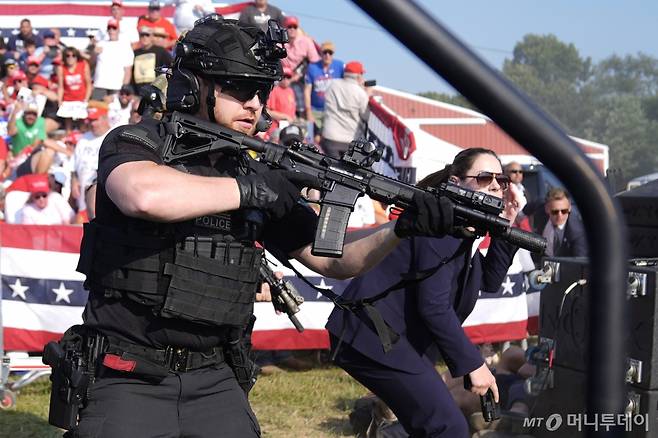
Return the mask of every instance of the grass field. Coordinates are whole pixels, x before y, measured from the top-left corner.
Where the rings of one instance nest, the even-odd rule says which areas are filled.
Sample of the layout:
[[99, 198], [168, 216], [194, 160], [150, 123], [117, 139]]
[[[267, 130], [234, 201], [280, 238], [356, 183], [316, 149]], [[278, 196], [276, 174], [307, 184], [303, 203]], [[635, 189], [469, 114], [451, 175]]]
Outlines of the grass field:
[[[257, 384], [250, 395], [252, 405], [260, 422], [264, 437], [280, 438], [287, 437], [320, 438], [353, 436], [348, 419], [354, 400], [366, 394], [366, 390], [341, 370], [333, 367], [324, 367], [306, 371], [291, 371], [260, 377]], [[47, 424], [50, 382], [45, 378], [23, 388], [17, 398], [17, 405], [14, 409], [0, 412], [0, 438], [43, 438], [60, 437], [63, 432]]]

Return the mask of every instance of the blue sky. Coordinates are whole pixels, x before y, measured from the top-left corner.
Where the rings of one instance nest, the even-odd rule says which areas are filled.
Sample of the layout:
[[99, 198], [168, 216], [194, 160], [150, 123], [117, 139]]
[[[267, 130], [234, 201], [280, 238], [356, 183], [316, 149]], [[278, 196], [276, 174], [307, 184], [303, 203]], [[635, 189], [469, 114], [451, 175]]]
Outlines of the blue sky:
[[[495, 68], [501, 68], [504, 58], [511, 58], [514, 45], [528, 33], [556, 35], [561, 41], [574, 44], [582, 56], [598, 61], [614, 53], [621, 55], [643, 53], [658, 57], [658, 0], [462, 0], [442, 1], [421, 0], [420, 4]], [[350, 1], [344, 0], [280, 0], [269, 2], [279, 7], [288, 14], [298, 16], [304, 29], [318, 41], [332, 40], [337, 46], [336, 57], [344, 61], [359, 60], [365, 64], [367, 78], [377, 79], [378, 84], [414, 93], [425, 91], [453, 92], [452, 88], [427, 67]]]

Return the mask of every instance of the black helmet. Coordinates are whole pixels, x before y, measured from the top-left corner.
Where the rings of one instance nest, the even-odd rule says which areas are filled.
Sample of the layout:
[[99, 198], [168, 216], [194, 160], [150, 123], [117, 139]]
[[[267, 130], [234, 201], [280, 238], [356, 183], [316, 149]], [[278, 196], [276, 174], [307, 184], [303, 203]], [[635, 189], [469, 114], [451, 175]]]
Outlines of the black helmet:
[[270, 21], [267, 34], [257, 28], [239, 24], [237, 20], [225, 19], [217, 14], [211, 14], [196, 21], [194, 27], [179, 40], [176, 47], [174, 65], [194, 72], [202, 76], [239, 77], [265, 81], [281, 80], [282, 74], [280, 59], [286, 57], [286, 51], [282, 44], [288, 41], [287, 34], [275, 21]]

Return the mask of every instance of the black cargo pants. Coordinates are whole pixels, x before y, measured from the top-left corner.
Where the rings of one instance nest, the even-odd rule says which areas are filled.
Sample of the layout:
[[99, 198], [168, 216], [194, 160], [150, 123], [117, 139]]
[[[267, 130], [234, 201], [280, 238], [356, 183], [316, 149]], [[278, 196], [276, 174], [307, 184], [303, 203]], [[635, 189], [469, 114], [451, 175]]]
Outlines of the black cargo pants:
[[226, 363], [216, 365], [183, 373], [170, 372], [164, 380], [156, 384], [117, 371], [105, 369], [92, 386], [87, 406], [81, 411], [78, 429], [72, 436], [82, 438], [243, 438], [260, 437], [260, 428], [243, 390], [239, 387], [232, 371]]

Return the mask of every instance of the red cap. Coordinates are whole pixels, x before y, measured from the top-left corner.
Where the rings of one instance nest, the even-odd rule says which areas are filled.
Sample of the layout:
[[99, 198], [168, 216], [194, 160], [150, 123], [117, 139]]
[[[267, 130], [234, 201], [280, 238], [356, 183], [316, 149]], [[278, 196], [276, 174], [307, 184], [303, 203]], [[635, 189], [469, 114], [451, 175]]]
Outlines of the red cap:
[[113, 18], [110, 18], [107, 23], [107, 28], [114, 27], [118, 29], [119, 27], [119, 21]]
[[107, 115], [108, 114], [108, 110], [106, 108], [90, 107], [87, 110], [87, 120], [96, 120], [103, 116]]
[[41, 63], [39, 57], [34, 55], [32, 55], [27, 58], [27, 65], [35, 64], [38, 65]]
[[365, 74], [365, 70], [363, 66], [360, 62], [356, 61], [351, 61], [346, 64], [344, 70], [345, 73], [361, 74]]
[[66, 143], [70, 143], [74, 145], [76, 145], [81, 137], [82, 135], [80, 131], [72, 131], [62, 139]]
[[113, 0], [111, 6], [121, 6], [122, 8], [123, 4], [123, 1], [121, 0]]
[[293, 69], [289, 67], [285, 66], [287, 67], [283, 67], [283, 73], [284, 77], [289, 76], [287, 77], [292, 77], [293, 75]]
[[28, 188], [31, 193], [46, 193], [50, 192], [50, 189], [48, 180], [48, 176], [45, 174], [33, 174], [31, 179], [28, 182]]
[[291, 26], [299, 26], [299, 21], [297, 17], [293, 16], [286, 16], [283, 21], [283, 27], [287, 28]]
[[12, 85], [15, 81], [22, 80], [27, 80], [27, 77], [25, 73], [21, 70], [15, 70], [12, 74], [9, 81]]

